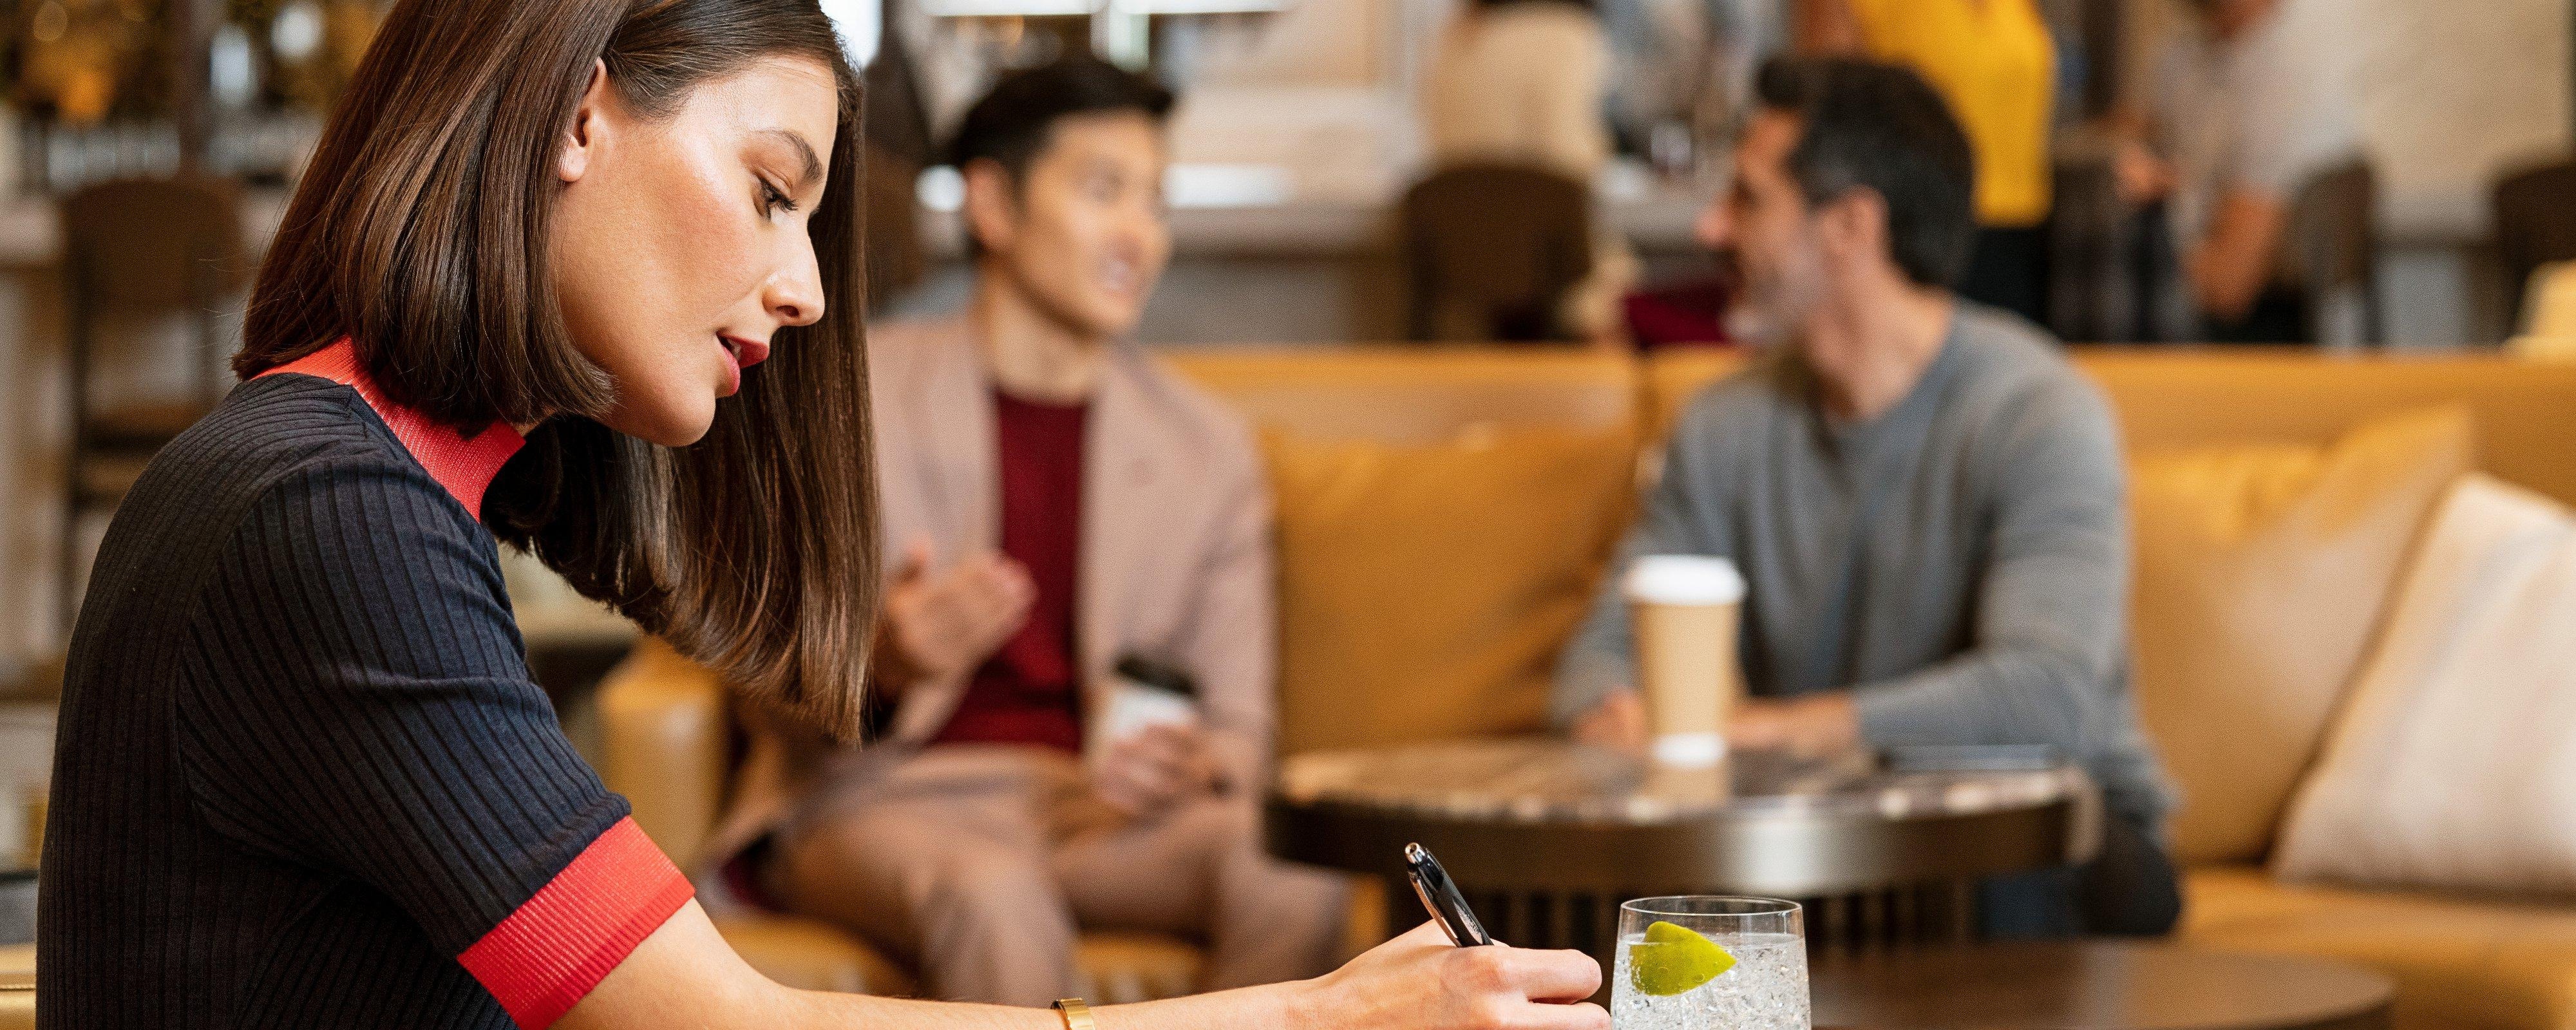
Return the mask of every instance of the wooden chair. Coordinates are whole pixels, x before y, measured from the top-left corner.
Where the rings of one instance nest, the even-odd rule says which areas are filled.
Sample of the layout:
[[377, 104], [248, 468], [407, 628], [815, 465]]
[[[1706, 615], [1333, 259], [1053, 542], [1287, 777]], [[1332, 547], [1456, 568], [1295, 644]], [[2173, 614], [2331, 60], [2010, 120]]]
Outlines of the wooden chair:
[[2360, 307], [2357, 343], [2373, 347], [2385, 341], [2377, 281], [2376, 172], [2366, 160], [2357, 160], [2326, 170], [2309, 180], [2292, 199], [2278, 253], [2275, 274], [2278, 280], [2299, 290], [2307, 302], [2307, 329], [2317, 338], [2324, 341], [2332, 323], [2333, 305], [2344, 296], [2356, 297]]
[[2166, 208], [2160, 201], [2136, 205], [2121, 196], [2113, 164], [2114, 144], [2105, 133], [2082, 133], [2060, 139], [2053, 169], [2053, 209], [2046, 228], [2049, 238], [2049, 329], [2062, 340], [2090, 343], [2168, 343], [2197, 338], [2196, 314], [2181, 277]]
[[[219, 180], [120, 180], [86, 187], [61, 202], [71, 438], [65, 465], [65, 501], [59, 579], [62, 626], [69, 627], [78, 612], [82, 517], [95, 510], [114, 507], [128, 484], [107, 477], [119, 466], [136, 467], [215, 405], [221, 395], [222, 336], [218, 309], [224, 298], [240, 288], [244, 277], [238, 193], [231, 183]], [[193, 390], [182, 400], [101, 406], [92, 389], [102, 354], [101, 323], [110, 318], [149, 318], [174, 314], [190, 316]]]
[[1572, 339], [1557, 315], [1565, 295], [1591, 272], [1592, 252], [1589, 196], [1585, 184], [1541, 168], [1502, 164], [1466, 164], [1438, 172], [1410, 187], [1401, 204], [1405, 258], [1410, 278], [1410, 336], [1416, 340], [1479, 340], [1532, 341]]
[[2576, 162], [2564, 162], [2510, 174], [2497, 182], [2491, 198], [2495, 243], [2509, 294], [2507, 311], [2522, 312], [2527, 306], [2526, 292], [2536, 272], [2545, 265], [2576, 260]]

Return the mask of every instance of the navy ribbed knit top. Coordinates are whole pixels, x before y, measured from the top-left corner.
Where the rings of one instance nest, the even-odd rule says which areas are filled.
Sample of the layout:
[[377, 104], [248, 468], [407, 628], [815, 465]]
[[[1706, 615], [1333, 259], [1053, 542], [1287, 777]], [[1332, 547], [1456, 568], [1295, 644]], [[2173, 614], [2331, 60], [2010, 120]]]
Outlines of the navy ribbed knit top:
[[476, 519], [482, 492], [520, 441], [506, 426], [466, 437], [381, 402], [344, 342], [241, 387], [156, 458], [120, 508], [101, 548], [67, 662], [40, 897], [39, 992], [43, 1028], [493, 1027], [550, 1025], [690, 896], [689, 886], [572, 748], [526, 666], [491, 536]]

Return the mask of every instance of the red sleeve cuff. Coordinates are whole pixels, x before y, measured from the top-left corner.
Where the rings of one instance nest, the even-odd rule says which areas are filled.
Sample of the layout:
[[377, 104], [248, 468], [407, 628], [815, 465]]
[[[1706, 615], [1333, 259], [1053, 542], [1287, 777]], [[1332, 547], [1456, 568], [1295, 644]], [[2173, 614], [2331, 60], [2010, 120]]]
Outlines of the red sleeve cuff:
[[586, 995], [641, 942], [694, 894], [690, 883], [629, 817], [612, 825], [528, 901], [458, 956], [458, 960], [503, 1006], [520, 1027], [535, 1030], [550, 1026]]

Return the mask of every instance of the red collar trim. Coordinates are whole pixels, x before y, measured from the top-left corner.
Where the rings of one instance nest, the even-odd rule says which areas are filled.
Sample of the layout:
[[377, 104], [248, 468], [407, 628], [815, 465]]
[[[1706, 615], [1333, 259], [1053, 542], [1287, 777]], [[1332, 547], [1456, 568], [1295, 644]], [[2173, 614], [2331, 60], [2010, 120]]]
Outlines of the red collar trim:
[[416, 410], [389, 403], [357, 363], [353, 342], [347, 337], [297, 360], [263, 371], [258, 377], [291, 373], [319, 378], [351, 387], [386, 424], [411, 456], [479, 521], [483, 496], [500, 469], [524, 444], [524, 439], [508, 425], [496, 422], [470, 437], [433, 421]]

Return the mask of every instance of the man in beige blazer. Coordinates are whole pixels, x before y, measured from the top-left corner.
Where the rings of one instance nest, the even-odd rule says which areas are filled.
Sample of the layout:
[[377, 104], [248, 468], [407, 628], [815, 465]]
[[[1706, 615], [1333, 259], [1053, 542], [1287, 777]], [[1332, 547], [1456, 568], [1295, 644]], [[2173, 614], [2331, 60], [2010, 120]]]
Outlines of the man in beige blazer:
[[[948, 321], [873, 329], [870, 360], [889, 585], [876, 691], [888, 710], [880, 742], [859, 752], [757, 731], [724, 842], [769, 840], [757, 881], [787, 907], [839, 923], [919, 967], [931, 992], [943, 999], [1037, 1005], [1076, 993], [1073, 948], [1078, 929], [1145, 929], [1197, 937], [1212, 949], [1204, 990], [1307, 977], [1330, 970], [1347, 898], [1338, 877], [1273, 861], [1260, 848], [1256, 808], [1271, 755], [1275, 650], [1270, 505], [1255, 442], [1243, 421], [1126, 342], [1171, 248], [1160, 195], [1169, 94], [1147, 80], [1086, 59], [1011, 74], [967, 115], [956, 146], [979, 277], [966, 312]], [[1103, 739], [1101, 715], [1119, 686], [1112, 667], [1135, 656], [1187, 673], [1199, 689], [1196, 722]]]

